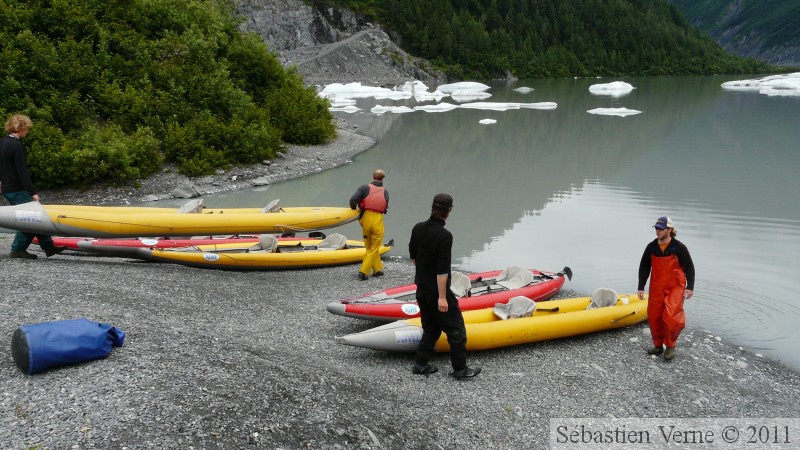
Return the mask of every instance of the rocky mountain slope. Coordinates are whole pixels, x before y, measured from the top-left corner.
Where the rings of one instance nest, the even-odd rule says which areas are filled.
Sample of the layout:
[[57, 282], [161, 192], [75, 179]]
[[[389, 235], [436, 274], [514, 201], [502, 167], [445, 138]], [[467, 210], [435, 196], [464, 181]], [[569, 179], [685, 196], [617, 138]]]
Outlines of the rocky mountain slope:
[[296, 67], [307, 83], [319, 85], [334, 83], [359, 82], [375, 86], [396, 85], [412, 79], [417, 79], [425, 82], [444, 81], [444, 75], [433, 70], [426, 61], [410, 56], [392, 42], [388, 34], [377, 25], [348, 10], [324, 6], [317, 2], [310, 6], [301, 0], [241, 0], [237, 5], [237, 12], [246, 19], [241, 27], [243, 31], [254, 32], [262, 36], [284, 64]]
[[710, 34], [723, 48], [736, 55], [761, 60], [775, 65], [788, 66], [800, 66], [800, 4], [794, 0], [777, 0], [766, 2], [759, 0], [670, 0], [686, 17], [693, 25]]

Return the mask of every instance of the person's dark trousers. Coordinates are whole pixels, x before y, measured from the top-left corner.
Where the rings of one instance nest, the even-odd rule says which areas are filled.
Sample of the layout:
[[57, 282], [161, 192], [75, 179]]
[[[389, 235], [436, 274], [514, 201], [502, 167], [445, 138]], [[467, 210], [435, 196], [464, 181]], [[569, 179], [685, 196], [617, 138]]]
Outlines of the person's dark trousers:
[[[35, 237], [36, 237], [41, 248], [45, 251], [52, 251], [56, 248], [50, 235], [41, 235], [17, 231], [11, 247], [11, 251], [20, 252], [27, 250]], [[20, 191], [22, 192], [4, 193], [4, 196], [12, 206], [33, 201], [33, 197], [26, 191]]]
[[416, 363], [423, 366], [429, 362], [435, 354], [435, 345], [442, 332], [446, 333], [448, 342], [451, 347], [450, 351], [451, 363], [454, 370], [462, 370], [466, 368], [466, 336], [463, 317], [456, 298], [448, 296], [448, 311], [444, 313], [438, 311], [438, 297], [431, 300], [418, 299], [418, 304], [420, 308], [423, 332], [416, 358]]

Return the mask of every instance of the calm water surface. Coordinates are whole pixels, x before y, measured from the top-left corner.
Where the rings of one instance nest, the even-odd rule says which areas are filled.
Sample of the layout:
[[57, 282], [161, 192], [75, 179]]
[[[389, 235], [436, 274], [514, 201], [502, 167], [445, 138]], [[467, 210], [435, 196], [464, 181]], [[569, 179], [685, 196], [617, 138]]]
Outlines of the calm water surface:
[[[343, 115], [378, 140], [378, 145], [354, 158], [353, 164], [258, 190], [217, 195], [205, 199], [211, 207], [261, 206], [278, 197], [284, 206], [317, 205], [345, 205], [358, 185], [368, 182], [373, 168], [384, 168], [391, 197], [385, 235], [398, 243], [393, 255], [407, 256], [407, 242], [412, 225], [428, 216], [430, 200], [436, 192], [451, 192], [456, 203], [447, 227], [455, 233], [454, 261], [462, 270], [479, 271], [514, 265], [553, 270], [569, 265], [576, 275], [567, 288], [584, 294], [602, 286], [629, 293], [636, 290], [638, 263], [646, 243], [656, 237], [652, 225], [662, 214], [672, 216], [680, 239], [690, 248], [697, 270], [695, 297], [686, 303], [688, 326], [707, 330], [717, 336], [800, 369], [800, 297], [798, 293], [800, 236], [800, 98], [769, 98], [760, 94], [723, 91], [719, 85], [736, 77], [624, 79], [637, 88], [623, 98], [597, 97], [588, 92], [589, 85], [615, 80], [526, 80], [492, 83], [492, 102], [557, 102], [558, 109], [546, 111], [525, 109], [506, 111], [456, 110], [443, 113], [369, 114], [374, 104], [416, 106], [415, 101], [358, 100], [362, 113]], [[627, 118], [591, 115], [587, 109], [624, 107], [644, 112]], [[361, 235], [357, 223], [336, 230], [353, 239]], [[521, 85], [536, 89], [527, 95], [511, 91]], [[477, 124], [483, 118], [497, 119], [496, 125]]]

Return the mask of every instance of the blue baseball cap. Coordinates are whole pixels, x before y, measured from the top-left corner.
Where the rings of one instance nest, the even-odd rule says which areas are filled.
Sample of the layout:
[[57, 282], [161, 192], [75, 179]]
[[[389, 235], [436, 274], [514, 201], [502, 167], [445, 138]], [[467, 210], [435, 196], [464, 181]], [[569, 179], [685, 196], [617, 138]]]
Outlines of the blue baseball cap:
[[669, 228], [674, 228], [672, 220], [667, 216], [663, 216], [659, 218], [658, 218], [654, 226], [654, 228], [656, 228], [662, 230]]

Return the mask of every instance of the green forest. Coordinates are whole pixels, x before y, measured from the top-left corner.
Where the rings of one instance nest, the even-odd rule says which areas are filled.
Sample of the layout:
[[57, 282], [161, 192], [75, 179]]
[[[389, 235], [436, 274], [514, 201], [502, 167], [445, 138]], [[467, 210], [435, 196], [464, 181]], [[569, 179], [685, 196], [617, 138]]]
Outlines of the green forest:
[[675, 7], [665, 0], [338, 0], [334, 3], [351, 8], [384, 25], [399, 37], [401, 47], [408, 52], [431, 61], [436, 67], [457, 78], [487, 78], [511, 75], [521, 78], [583, 76], [606, 76], [697, 75], [731, 73], [756, 73], [777, 70], [764, 63], [728, 55], [715, 41], [693, 28]]
[[26, 140], [30, 170], [39, 187], [83, 186], [100, 181], [134, 181], [162, 169], [164, 161], [177, 164], [180, 172], [192, 176], [211, 173], [217, 168], [240, 164], [253, 164], [272, 157], [287, 144], [319, 144], [336, 137], [327, 101], [320, 99], [294, 71], [285, 69], [258, 36], [240, 33], [232, 2], [219, 0], [0, 0], [0, 114], [4, 121], [13, 113], [29, 114], [35, 125]]

